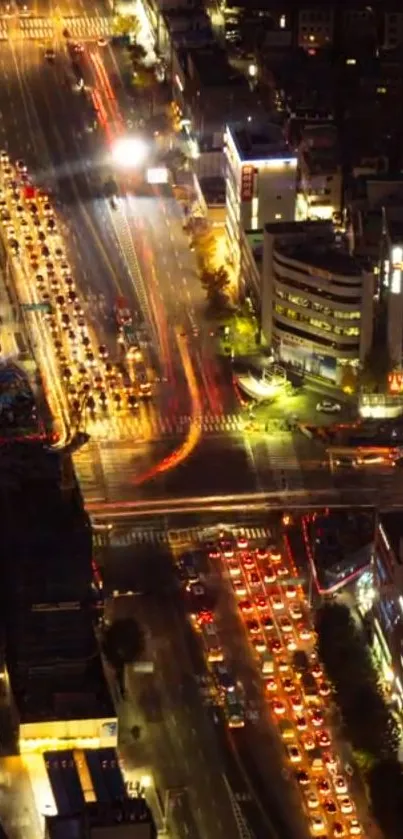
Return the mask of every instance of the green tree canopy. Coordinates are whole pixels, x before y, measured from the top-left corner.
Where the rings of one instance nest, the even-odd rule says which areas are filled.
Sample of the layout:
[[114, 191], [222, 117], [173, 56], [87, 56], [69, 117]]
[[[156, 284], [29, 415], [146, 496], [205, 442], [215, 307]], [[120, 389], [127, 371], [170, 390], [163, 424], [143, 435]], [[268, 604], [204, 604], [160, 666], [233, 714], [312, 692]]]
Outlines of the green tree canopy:
[[367, 778], [371, 800], [373, 813], [386, 839], [402, 839], [403, 835], [403, 768], [397, 760], [390, 759], [378, 762], [369, 772]]
[[214, 271], [203, 270], [201, 277], [201, 283], [206, 292], [208, 303], [216, 312], [228, 306], [229, 302], [229, 292], [230, 280], [226, 270], [223, 266]]
[[353, 619], [348, 608], [340, 604], [325, 604], [317, 613], [316, 626], [318, 637], [318, 651], [330, 680], [334, 686], [337, 703], [341, 711], [347, 735], [354, 749], [367, 755], [370, 761], [393, 758], [396, 756], [399, 740], [399, 733], [394, 719], [385, 701], [364, 635]]

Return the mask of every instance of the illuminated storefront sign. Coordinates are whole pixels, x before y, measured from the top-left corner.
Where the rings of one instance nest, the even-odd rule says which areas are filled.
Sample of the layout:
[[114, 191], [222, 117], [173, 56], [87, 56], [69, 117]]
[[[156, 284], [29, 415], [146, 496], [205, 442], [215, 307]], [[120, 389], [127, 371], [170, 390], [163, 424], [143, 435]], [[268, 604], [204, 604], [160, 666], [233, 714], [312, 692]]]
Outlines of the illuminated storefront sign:
[[242, 167], [241, 184], [241, 200], [246, 202], [251, 201], [253, 196], [254, 180], [254, 167], [249, 165]]
[[403, 393], [403, 373], [399, 372], [394, 372], [388, 375], [388, 388], [390, 393], [395, 394], [399, 394]]
[[403, 248], [400, 246], [394, 246], [392, 249], [392, 260], [391, 283], [391, 294], [400, 294], [401, 292], [402, 279], [403, 261]]

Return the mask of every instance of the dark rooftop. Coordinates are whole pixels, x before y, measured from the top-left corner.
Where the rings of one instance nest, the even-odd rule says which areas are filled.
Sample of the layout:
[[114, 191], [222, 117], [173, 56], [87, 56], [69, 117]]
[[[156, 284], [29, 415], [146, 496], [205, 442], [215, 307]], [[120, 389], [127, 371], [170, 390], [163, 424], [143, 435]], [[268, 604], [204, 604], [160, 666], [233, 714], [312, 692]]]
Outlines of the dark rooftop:
[[243, 74], [236, 70], [229, 64], [226, 52], [215, 44], [191, 50], [188, 51], [188, 71], [192, 64], [203, 87], [220, 87], [230, 86], [248, 89], [248, 84]]
[[268, 122], [256, 124], [252, 123], [234, 124], [230, 124], [228, 127], [233, 140], [238, 151], [239, 156], [243, 160], [263, 159], [274, 157], [284, 157], [292, 159], [296, 156], [288, 145], [284, 137], [281, 127], [273, 123]]
[[288, 257], [337, 276], [352, 277], [362, 277], [362, 272], [361, 267], [353, 257], [347, 252], [336, 246], [332, 247], [326, 244], [303, 242], [295, 243], [282, 243], [278, 250], [283, 254]]

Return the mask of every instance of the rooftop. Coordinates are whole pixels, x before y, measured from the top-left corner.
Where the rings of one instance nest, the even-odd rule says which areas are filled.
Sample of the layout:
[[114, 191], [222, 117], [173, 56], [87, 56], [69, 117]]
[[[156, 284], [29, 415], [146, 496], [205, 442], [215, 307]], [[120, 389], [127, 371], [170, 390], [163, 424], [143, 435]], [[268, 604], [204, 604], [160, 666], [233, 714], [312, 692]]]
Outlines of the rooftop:
[[303, 242], [291, 243], [282, 243], [280, 249], [281, 253], [290, 258], [333, 275], [347, 277], [362, 277], [362, 269], [356, 260], [346, 251], [336, 245], [330, 246], [328, 244]]
[[101, 660], [95, 649], [92, 658], [82, 662], [73, 662], [69, 665], [44, 665], [37, 670], [33, 668], [23, 674], [12, 674], [12, 687], [21, 723], [33, 723], [41, 721], [60, 721], [114, 718], [115, 712], [104, 676]]
[[229, 124], [228, 129], [238, 152], [240, 159], [246, 161], [260, 159], [280, 158], [285, 157], [290, 159], [294, 159], [295, 155], [286, 142], [284, 136], [282, 129], [277, 125], [269, 122], [256, 124], [252, 122], [250, 124], [246, 123], [240, 124]]
[[228, 86], [249, 89], [248, 83], [243, 74], [242, 74], [231, 66], [228, 60], [227, 53], [215, 44], [204, 46], [187, 51], [187, 62], [188, 72], [191, 77], [194, 71], [198, 77], [200, 82], [203, 87], [216, 87], [220, 88]]
[[92, 804], [87, 804], [84, 812], [74, 816], [54, 816], [46, 818], [46, 835], [51, 839], [86, 839], [89, 835], [93, 837], [101, 836], [105, 839], [144, 839], [152, 839], [157, 835], [151, 812], [147, 804], [143, 798], [128, 798], [123, 802], [118, 802], [107, 806], [96, 803]]

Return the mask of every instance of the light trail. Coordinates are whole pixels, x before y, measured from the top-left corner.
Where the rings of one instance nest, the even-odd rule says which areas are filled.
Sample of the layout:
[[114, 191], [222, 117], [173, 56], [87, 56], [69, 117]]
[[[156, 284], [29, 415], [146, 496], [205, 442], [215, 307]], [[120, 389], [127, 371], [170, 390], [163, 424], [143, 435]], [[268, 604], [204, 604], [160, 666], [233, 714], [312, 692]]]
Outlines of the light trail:
[[202, 408], [199, 390], [188, 348], [187, 341], [177, 328], [176, 330], [176, 337], [184, 371], [187, 380], [191, 402], [191, 419], [188, 432], [184, 441], [178, 448], [143, 475], [138, 478], [134, 481], [134, 485], [138, 486], [158, 475], [174, 468], [186, 459], [192, 452], [198, 444], [201, 434], [201, 425], [199, 420], [202, 415]]

